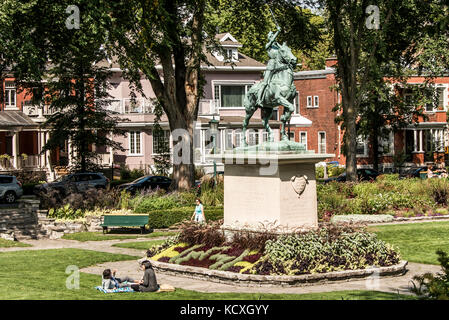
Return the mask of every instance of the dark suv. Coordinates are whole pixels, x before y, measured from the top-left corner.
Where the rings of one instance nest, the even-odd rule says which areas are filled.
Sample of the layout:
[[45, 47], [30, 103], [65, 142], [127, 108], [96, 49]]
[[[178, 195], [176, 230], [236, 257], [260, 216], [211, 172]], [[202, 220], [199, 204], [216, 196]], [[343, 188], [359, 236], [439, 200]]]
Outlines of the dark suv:
[[63, 194], [63, 195], [67, 195], [71, 192], [83, 192], [91, 188], [101, 188], [106, 189], [109, 185], [109, 179], [105, 177], [103, 173], [95, 173], [88, 172], [84, 173], [75, 173], [66, 175], [61, 177], [53, 182], [40, 185], [36, 187], [35, 192], [39, 192], [44, 191], [49, 189], [53, 189], [57, 190]]

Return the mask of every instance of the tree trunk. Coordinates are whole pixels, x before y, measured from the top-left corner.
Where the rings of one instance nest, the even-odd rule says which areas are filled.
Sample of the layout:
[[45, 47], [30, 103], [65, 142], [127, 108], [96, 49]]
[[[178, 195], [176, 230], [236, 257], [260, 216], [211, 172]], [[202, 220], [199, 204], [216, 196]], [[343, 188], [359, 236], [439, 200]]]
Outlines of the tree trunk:
[[[193, 150], [193, 119], [188, 121], [183, 121], [183, 119], [179, 117], [175, 120], [170, 121], [170, 127], [171, 131], [174, 136], [173, 143], [173, 163], [172, 188], [180, 190], [190, 190], [194, 185], [195, 172]], [[187, 155], [183, 152], [189, 153]]]
[[377, 171], [379, 171], [379, 144], [378, 139], [379, 135], [377, 131], [375, 130], [372, 134], [371, 139], [372, 143], [373, 155], [373, 169]]
[[346, 112], [346, 121], [345, 119], [346, 127], [345, 141], [346, 151], [346, 175], [347, 181], [357, 181], [358, 176], [357, 175], [357, 169], [356, 148], [357, 136], [355, 114], [353, 106], [348, 106]]

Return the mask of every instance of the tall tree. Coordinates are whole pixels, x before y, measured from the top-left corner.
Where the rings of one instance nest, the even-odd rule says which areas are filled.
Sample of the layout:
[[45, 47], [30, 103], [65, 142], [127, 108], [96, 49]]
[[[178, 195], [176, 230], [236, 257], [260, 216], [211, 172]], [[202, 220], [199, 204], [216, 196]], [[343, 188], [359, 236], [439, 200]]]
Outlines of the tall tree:
[[216, 26], [217, 31], [221, 33], [228, 32], [238, 39], [243, 45], [241, 52], [259, 61], [265, 62], [269, 59], [265, 48], [266, 42], [266, 36], [268, 32], [277, 29], [270, 10], [272, 11], [278, 23], [283, 29], [279, 37], [279, 41], [286, 41], [293, 50], [293, 53], [299, 57], [301, 62], [307, 61], [308, 68], [318, 67], [323, 65], [328, 51], [325, 47], [327, 41], [320, 41], [323, 34], [324, 20], [321, 16], [313, 14], [310, 9], [306, 8], [303, 3], [296, 1], [296, 5], [286, 5], [287, 1], [247, 0], [220, 0], [218, 8], [212, 8], [209, 18], [212, 24]]
[[108, 81], [109, 73], [105, 67], [100, 67], [97, 63], [108, 58], [102, 45], [106, 42], [107, 32], [106, 26], [110, 17], [97, 1], [81, 0], [74, 7], [71, 1], [33, 0], [25, 6], [20, 6], [7, 2], [2, 3], [0, 11], [7, 14], [9, 23], [15, 26], [19, 26], [16, 39], [13, 35], [8, 40], [12, 45], [9, 53], [13, 55], [10, 67], [19, 86], [33, 93], [33, 101], [47, 103], [54, 112], [42, 126], [50, 130], [50, 137], [43, 150], [50, 150], [63, 145], [68, 139], [72, 147], [74, 164], [73, 169], [84, 171], [95, 168], [97, 154], [92, 150], [91, 145], [105, 146], [123, 150], [123, 146], [109, 138], [111, 134], [117, 135], [125, 133], [116, 127], [119, 119], [107, 111]]
[[360, 105], [371, 89], [370, 87], [380, 78], [386, 76], [378, 72], [379, 68], [382, 64], [392, 64], [399, 68], [405, 65], [410, 65], [417, 55], [416, 44], [428, 33], [432, 26], [430, 11], [438, 9], [436, 5], [440, 0], [429, 1], [415, 0], [398, 2], [393, 0], [379, 0], [373, 6], [369, 0], [319, 0], [318, 2], [325, 7], [327, 19], [333, 37], [335, 53], [338, 59], [337, 72], [338, 85], [342, 100], [342, 118], [345, 130], [344, 141], [344, 149], [346, 156], [346, 166], [348, 179], [353, 181], [357, 180], [356, 161], [357, 122], [360, 111]]

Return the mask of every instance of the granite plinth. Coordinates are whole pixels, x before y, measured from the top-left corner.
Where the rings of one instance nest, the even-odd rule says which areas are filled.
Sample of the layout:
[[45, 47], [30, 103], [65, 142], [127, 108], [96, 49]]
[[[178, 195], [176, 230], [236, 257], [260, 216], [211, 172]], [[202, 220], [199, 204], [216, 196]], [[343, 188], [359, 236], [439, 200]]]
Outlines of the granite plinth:
[[288, 232], [299, 229], [315, 228], [318, 226], [315, 169], [315, 163], [334, 157], [332, 154], [299, 153], [293, 152], [279, 151], [277, 152], [260, 152], [256, 153], [246, 152], [228, 153], [207, 157], [224, 163], [224, 223], [223, 228], [230, 230], [244, 229], [249, 230], [261, 230], [265, 228], [282, 230]]

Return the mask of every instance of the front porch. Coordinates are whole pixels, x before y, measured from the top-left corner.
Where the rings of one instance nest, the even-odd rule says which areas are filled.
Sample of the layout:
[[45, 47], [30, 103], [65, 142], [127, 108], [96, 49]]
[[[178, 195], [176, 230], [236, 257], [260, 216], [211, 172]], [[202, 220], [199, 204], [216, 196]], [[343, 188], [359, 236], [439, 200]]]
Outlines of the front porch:
[[444, 163], [446, 160], [446, 154], [445, 150], [448, 145], [448, 133], [446, 124], [439, 124], [441, 125], [434, 124], [432, 125], [423, 123], [418, 126], [411, 128], [407, 128], [404, 133], [405, 145], [405, 163], [413, 163], [419, 165], [423, 165], [427, 163]]

